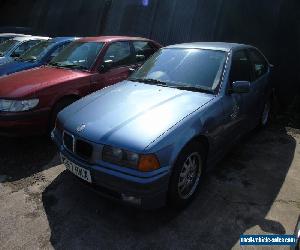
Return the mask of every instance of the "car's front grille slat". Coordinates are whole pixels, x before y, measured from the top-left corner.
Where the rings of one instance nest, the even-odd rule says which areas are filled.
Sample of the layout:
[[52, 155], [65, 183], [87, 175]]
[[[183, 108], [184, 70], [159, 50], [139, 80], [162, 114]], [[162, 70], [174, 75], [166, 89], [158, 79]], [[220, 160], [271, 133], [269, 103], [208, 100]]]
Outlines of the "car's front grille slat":
[[64, 145], [69, 151], [73, 152], [74, 150], [74, 136], [73, 136], [68, 133], [64, 132], [63, 135], [63, 143]]
[[65, 131], [64, 130], [63, 137], [63, 144], [67, 150], [75, 154], [75, 156], [77, 156], [83, 159], [88, 161], [91, 159], [93, 152], [93, 145], [90, 143], [80, 139], [76, 139], [74, 136], [69, 133]]
[[91, 144], [86, 142], [82, 140], [76, 140], [75, 151], [76, 154], [82, 158], [86, 159], [90, 159], [92, 157], [93, 147]]

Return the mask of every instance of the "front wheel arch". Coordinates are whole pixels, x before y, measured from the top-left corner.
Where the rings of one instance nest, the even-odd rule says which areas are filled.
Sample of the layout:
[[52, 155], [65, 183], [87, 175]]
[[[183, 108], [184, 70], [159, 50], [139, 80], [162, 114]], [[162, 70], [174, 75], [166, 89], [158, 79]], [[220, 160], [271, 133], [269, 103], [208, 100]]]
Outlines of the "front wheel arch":
[[210, 147], [209, 143], [209, 139], [205, 136], [203, 135], [200, 135], [196, 136], [196, 137], [192, 139], [192, 141], [194, 140], [201, 144], [203, 148], [205, 156], [204, 163], [205, 164], [204, 167], [206, 166], [206, 163]]
[[56, 101], [51, 110], [50, 116], [49, 119], [49, 127], [48, 129], [51, 133], [51, 131], [54, 127], [55, 122], [57, 114], [63, 109], [67, 106], [80, 99], [80, 96], [74, 95], [70, 95], [62, 97]]
[[180, 174], [182, 163], [185, 158], [189, 153], [194, 151], [199, 153], [202, 159], [201, 169], [202, 175], [198, 178], [202, 179], [203, 174], [205, 170], [205, 159], [207, 152], [206, 154], [207, 149], [205, 149], [205, 141], [202, 141], [203, 137], [199, 137], [201, 138], [201, 140], [198, 138], [194, 138], [187, 143], [182, 149], [179, 153], [173, 165], [168, 188], [167, 200], [167, 204], [170, 205], [175, 208], [182, 208], [189, 204], [194, 198], [196, 195], [198, 190], [201, 183], [200, 184], [201, 180], [197, 185], [197, 186], [191, 195], [186, 199], [184, 199], [180, 198], [178, 191], [178, 183], [179, 179], [178, 179]]
[[204, 159], [204, 163], [206, 166], [206, 163], [210, 147], [209, 139], [204, 135], [200, 134], [193, 137], [185, 143], [177, 153], [175, 158], [172, 159], [174, 159], [173, 166], [177, 160], [179, 156], [185, 149], [186, 148], [191, 144], [195, 143], [199, 143], [201, 145], [205, 157]]

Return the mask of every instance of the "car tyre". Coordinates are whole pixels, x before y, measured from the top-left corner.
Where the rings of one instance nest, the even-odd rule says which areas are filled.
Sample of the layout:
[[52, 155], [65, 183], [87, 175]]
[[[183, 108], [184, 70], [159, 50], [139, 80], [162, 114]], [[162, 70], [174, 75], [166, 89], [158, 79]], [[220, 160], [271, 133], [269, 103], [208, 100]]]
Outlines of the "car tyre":
[[269, 124], [271, 115], [272, 98], [270, 96], [265, 103], [263, 109], [259, 122], [259, 127], [263, 128], [267, 126]]
[[193, 200], [196, 195], [200, 185], [204, 171], [205, 157], [205, 150], [202, 144], [198, 142], [192, 142], [185, 147], [180, 154], [177, 159], [174, 166], [170, 181], [168, 193], [168, 203], [172, 208], [176, 208], [180, 209], [185, 207], [187, 205]]

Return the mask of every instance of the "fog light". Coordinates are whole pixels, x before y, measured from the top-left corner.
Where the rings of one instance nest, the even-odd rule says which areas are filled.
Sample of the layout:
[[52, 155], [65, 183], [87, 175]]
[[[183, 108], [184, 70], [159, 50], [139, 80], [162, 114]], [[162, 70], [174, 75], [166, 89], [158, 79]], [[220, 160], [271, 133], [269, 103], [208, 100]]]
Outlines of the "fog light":
[[139, 198], [132, 196], [128, 196], [124, 194], [122, 194], [122, 200], [129, 203], [136, 205], [141, 205], [141, 198]]

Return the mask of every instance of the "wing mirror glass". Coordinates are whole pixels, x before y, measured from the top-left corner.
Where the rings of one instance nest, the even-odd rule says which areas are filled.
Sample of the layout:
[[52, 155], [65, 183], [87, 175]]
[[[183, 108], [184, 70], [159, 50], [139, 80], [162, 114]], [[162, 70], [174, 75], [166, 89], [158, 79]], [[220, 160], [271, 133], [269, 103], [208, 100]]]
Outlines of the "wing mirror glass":
[[233, 93], [249, 93], [250, 91], [250, 82], [248, 81], [237, 81], [232, 83], [232, 87], [230, 92]]
[[113, 64], [113, 60], [105, 60], [102, 64], [99, 69], [99, 72], [105, 72], [112, 68]]

